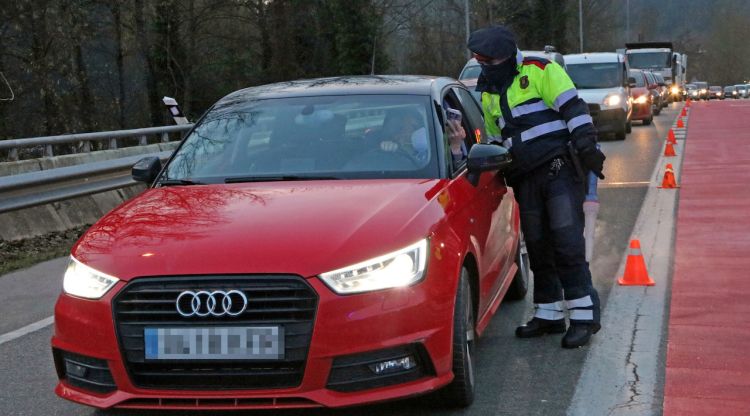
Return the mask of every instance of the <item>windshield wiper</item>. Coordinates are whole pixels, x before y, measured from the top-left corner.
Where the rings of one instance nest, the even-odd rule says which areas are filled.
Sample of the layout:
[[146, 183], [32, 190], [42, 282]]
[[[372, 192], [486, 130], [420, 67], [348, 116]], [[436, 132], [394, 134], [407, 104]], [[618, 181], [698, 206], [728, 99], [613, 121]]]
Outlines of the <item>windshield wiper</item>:
[[205, 183], [188, 179], [164, 179], [160, 181], [159, 180], [158, 185], [163, 186], [169, 186], [190, 185], [201, 185], [205, 184]]
[[340, 178], [329, 176], [309, 176], [287, 175], [283, 175], [281, 176], [253, 176], [231, 177], [225, 179], [224, 182], [227, 183], [254, 182], [277, 181], [295, 181], [318, 180], [336, 180]]

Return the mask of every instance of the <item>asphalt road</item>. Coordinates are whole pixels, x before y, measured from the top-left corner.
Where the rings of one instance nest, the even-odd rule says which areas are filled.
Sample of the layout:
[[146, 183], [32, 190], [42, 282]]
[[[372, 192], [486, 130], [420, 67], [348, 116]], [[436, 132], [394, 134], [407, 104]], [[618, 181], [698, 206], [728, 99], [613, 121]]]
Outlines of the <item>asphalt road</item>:
[[[379, 415], [564, 415], [570, 403], [588, 349], [564, 350], [560, 347], [560, 335], [520, 341], [513, 336], [515, 327], [527, 319], [532, 308], [529, 295], [525, 301], [503, 303], [477, 346], [477, 399], [472, 407], [464, 411], [444, 410], [430, 395], [355, 409], [255, 412], [262, 415], [270, 414], [286, 416], [307, 415], [347, 415], [356, 414]], [[144, 415], [157, 414], [150, 412], [100, 412], [59, 399], [53, 394], [56, 378], [49, 347], [52, 325], [9, 340], [3, 336], [52, 315], [55, 299], [61, 288], [61, 278], [67, 259], [55, 259], [30, 268], [0, 277], [0, 415], [64, 415], [131, 414]], [[652, 126], [642, 126], [637, 122], [625, 141], [602, 141], [602, 147], [607, 157], [605, 168], [607, 179], [600, 184], [599, 195], [601, 202], [592, 270], [604, 307], [647, 189], [647, 185], [669, 128], [678, 112], [674, 104], [655, 119]]]

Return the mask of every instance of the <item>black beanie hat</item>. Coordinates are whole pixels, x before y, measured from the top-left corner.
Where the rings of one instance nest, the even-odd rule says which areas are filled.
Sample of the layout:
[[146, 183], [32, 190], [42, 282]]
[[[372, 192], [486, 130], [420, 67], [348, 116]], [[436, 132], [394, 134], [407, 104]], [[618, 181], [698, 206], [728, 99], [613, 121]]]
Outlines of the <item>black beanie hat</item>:
[[504, 59], [516, 54], [517, 49], [515, 37], [512, 32], [503, 26], [494, 26], [477, 30], [471, 33], [468, 41], [467, 48], [474, 53], [483, 56], [498, 59]]

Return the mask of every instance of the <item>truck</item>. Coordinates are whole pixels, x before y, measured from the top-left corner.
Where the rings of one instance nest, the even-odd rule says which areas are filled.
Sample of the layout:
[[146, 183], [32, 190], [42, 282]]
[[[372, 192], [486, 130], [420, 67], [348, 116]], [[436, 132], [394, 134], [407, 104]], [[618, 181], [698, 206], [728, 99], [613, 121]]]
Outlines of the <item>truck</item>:
[[625, 53], [631, 68], [646, 70], [661, 74], [669, 87], [671, 100], [681, 100], [685, 95], [685, 91], [684, 87], [686, 79], [687, 55], [674, 51], [673, 46], [671, 42], [640, 42], [638, 43], [626, 43], [626, 48]]

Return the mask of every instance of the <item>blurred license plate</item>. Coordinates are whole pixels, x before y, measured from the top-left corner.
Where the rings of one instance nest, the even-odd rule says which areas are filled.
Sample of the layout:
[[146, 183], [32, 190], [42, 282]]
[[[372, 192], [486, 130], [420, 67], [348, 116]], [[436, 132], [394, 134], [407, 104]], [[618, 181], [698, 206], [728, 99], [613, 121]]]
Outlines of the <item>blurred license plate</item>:
[[284, 344], [283, 327], [199, 327], [187, 328], [144, 328], [145, 358], [151, 360], [228, 360], [274, 360], [283, 359], [284, 351]]

